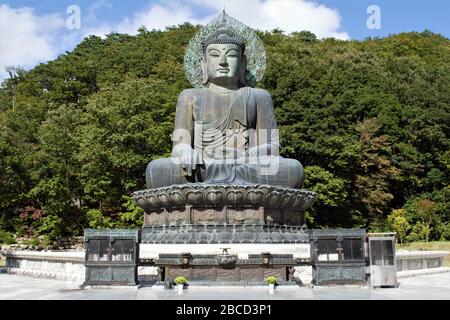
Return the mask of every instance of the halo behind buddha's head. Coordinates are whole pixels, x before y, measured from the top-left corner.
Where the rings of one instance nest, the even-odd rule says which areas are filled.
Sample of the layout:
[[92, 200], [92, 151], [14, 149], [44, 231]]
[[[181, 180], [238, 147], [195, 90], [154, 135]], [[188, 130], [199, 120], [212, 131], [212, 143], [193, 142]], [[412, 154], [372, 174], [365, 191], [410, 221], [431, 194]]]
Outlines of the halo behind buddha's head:
[[192, 38], [187, 47], [184, 60], [184, 65], [187, 78], [193, 87], [201, 88], [205, 86], [203, 70], [202, 69], [202, 62], [206, 48], [210, 44], [218, 44], [233, 43], [238, 45], [242, 48], [242, 52], [245, 57], [245, 61], [246, 67], [244, 81], [246, 86], [255, 86], [262, 78], [264, 74], [266, 63], [266, 57], [264, 47], [262, 42], [254, 31], [249, 27], [230, 17], [224, 11], [218, 17], [209, 23], [203, 28]]

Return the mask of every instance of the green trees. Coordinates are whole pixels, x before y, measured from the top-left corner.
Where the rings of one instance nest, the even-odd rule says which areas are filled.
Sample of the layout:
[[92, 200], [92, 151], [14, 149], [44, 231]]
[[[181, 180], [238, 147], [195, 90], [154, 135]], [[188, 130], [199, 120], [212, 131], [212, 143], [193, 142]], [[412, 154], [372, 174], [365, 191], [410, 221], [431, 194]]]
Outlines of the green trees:
[[354, 196], [361, 212], [366, 212], [368, 216], [369, 222], [382, 225], [382, 214], [388, 209], [390, 204], [394, 197], [389, 191], [390, 182], [395, 180], [400, 170], [392, 165], [390, 160], [391, 152], [390, 144], [386, 135], [382, 135], [376, 136], [377, 132], [381, 129], [381, 125], [375, 117], [371, 119], [366, 119], [361, 122], [357, 123], [356, 130], [358, 134], [361, 152], [362, 157], [359, 164], [359, 168], [356, 168], [357, 175], [354, 184]]
[[[364, 227], [374, 230], [396, 230], [403, 241], [418, 239], [450, 239], [449, 175], [450, 171], [449, 131], [450, 115], [450, 40], [429, 32], [400, 34], [381, 39], [358, 41], [319, 40], [310, 32], [300, 32], [289, 35], [276, 31], [259, 33], [266, 45], [268, 63], [265, 76], [260, 85], [272, 94], [281, 135], [282, 155], [300, 160], [305, 165], [305, 188], [319, 192], [318, 200], [307, 213], [309, 227]], [[184, 48], [198, 28], [187, 24], [162, 31], [151, 31], [141, 28], [136, 36], [110, 34], [104, 39], [93, 36], [86, 38], [72, 51], [26, 72], [19, 68], [11, 69], [11, 77], [4, 81], [0, 90], [0, 230], [22, 233], [47, 235], [51, 239], [81, 233], [84, 227], [130, 227], [142, 224], [142, 211], [131, 201], [130, 192], [144, 188], [144, 168], [150, 160], [170, 155], [176, 96], [189, 85], [184, 76], [183, 63]]]
[[386, 222], [388, 229], [396, 233], [400, 241], [400, 243], [403, 243], [403, 241], [408, 231], [410, 230], [411, 226], [406, 218], [404, 213], [404, 209], [394, 209], [391, 214], [387, 217]]

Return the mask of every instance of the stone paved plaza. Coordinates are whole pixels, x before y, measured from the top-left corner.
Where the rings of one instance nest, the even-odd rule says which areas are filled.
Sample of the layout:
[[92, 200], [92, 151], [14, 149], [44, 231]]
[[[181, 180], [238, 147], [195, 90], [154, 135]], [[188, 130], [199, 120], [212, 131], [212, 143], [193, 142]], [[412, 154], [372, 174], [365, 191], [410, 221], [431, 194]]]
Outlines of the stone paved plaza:
[[66, 281], [34, 278], [18, 275], [0, 274], [0, 300], [14, 300], [18, 299], [31, 300], [109, 300], [122, 299], [127, 300], [233, 300], [314, 300], [332, 300], [336, 299], [347, 300], [408, 300], [412, 299], [425, 300], [450, 300], [450, 272], [426, 275], [398, 279], [401, 285], [397, 288], [385, 288], [369, 289], [365, 287], [320, 287], [310, 288], [294, 286], [277, 287], [274, 294], [268, 294], [268, 287], [191, 287], [187, 289], [180, 295], [173, 289], [164, 289], [159, 286], [145, 286], [139, 289], [132, 287], [127, 288], [120, 287], [79, 289], [79, 284]]

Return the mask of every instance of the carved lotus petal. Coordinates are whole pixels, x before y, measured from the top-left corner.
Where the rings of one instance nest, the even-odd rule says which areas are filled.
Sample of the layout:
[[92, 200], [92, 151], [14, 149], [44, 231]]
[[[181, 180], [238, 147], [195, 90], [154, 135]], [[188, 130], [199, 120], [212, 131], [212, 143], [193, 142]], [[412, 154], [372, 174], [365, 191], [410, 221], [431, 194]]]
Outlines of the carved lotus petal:
[[264, 192], [261, 190], [249, 190], [246, 195], [246, 198], [247, 202], [253, 205], [258, 205], [263, 203], [265, 196]]
[[305, 206], [306, 207], [310, 207], [313, 203], [315, 201], [315, 197], [314, 195], [310, 195], [310, 197], [309, 195], [306, 201]]
[[292, 198], [292, 193], [288, 192], [286, 192], [282, 197], [280, 204], [280, 207], [285, 207], [289, 206], [290, 202], [291, 204]]
[[[191, 185], [179, 185], [177, 186], [176, 187], [179, 191], [180, 190], [181, 193], [185, 196], [186, 196], [186, 193], [194, 189], [193, 188]], [[175, 189], [175, 186], [174, 188]]]
[[297, 195], [293, 196], [293, 201], [291, 205], [292, 207], [297, 208], [297, 207], [301, 207], [302, 201], [303, 203], [303, 197], [300, 195]]
[[149, 195], [148, 199], [147, 199], [151, 206], [156, 207], [160, 206], [161, 204], [161, 202], [158, 197], [155, 196], [157, 195]]
[[270, 207], [274, 207], [279, 206], [280, 201], [282, 200], [280, 192], [276, 191], [272, 191], [269, 195], [266, 201], [266, 205]]
[[204, 198], [204, 193], [200, 190], [194, 190], [186, 192], [186, 198], [189, 204], [199, 204], [203, 202]]
[[299, 208], [302, 210], [304, 210], [306, 206], [305, 206], [307, 199], [303, 194], [301, 198], [300, 198], [301, 200], [299, 204]]
[[140, 196], [136, 198], [135, 197], [135, 201], [137, 205], [141, 207], [144, 211], [146, 211], [150, 208], [149, 204], [147, 200], [141, 196]]
[[226, 195], [226, 199], [228, 203], [234, 204], [243, 203], [244, 197], [244, 192], [241, 190], [229, 190]]
[[165, 191], [162, 191], [158, 193], [158, 197], [161, 202], [163, 205], [167, 205], [171, 203], [169, 196]]
[[169, 195], [172, 202], [178, 205], [183, 205], [185, 202], [185, 198], [182, 193], [178, 191], [173, 191], [175, 192], [171, 192]]
[[264, 206], [270, 208], [295, 208], [302, 210], [309, 208], [314, 202], [316, 197], [316, 193], [306, 190], [301, 190], [284, 187], [264, 185], [231, 185], [193, 184], [185, 184], [166, 187], [137, 191], [132, 194], [136, 204], [146, 211], [150, 211], [156, 208], [165, 208], [182, 207], [186, 205], [198, 205], [212, 207], [217, 207], [225, 205], [248, 207], [255, 207]]
[[206, 197], [207, 200], [209, 204], [216, 205], [222, 204], [224, 202], [225, 198], [224, 191], [222, 190], [211, 190], [207, 192]]
[[266, 197], [272, 190], [272, 188], [268, 186], [260, 186], [256, 188], [258, 189], [256, 190], [262, 191], [265, 195]]

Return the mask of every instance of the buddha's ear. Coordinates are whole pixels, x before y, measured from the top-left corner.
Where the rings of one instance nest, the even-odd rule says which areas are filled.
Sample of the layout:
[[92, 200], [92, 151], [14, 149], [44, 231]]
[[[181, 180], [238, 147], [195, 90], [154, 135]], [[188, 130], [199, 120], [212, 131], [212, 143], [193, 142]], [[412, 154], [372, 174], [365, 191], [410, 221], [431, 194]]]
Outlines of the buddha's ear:
[[202, 74], [202, 84], [205, 85], [207, 84], [209, 80], [208, 77], [206, 61], [207, 60], [203, 57], [200, 64], [201, 64]]
[[244, 87], [246, 86], [246, 82], [247, 64], [247, 58], [245, 54], [243, 54], [242, 57], [240, 70], [238, 82], [239, 82], [239, 87]]

